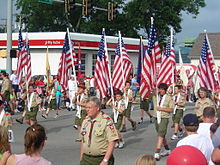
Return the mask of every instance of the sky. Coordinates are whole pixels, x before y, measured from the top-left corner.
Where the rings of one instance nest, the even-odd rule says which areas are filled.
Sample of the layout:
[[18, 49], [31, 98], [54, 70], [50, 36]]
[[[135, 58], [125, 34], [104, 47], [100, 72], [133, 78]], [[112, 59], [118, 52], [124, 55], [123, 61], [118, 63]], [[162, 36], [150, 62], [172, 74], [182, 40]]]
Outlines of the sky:
[[[194, 18], [193, 20], [192, 15], [188, 15], [185, 13], [182, 14], [182, 18], [183, 20], [181, 24], [182, 28], [182, 30], [181, 32], [176, 34], [177, 42], [179, 43], [183, 41], [184, 39], [189, 38], [195, 38], [200, 34], [198, 33], [204, 32], [205, 28], [207, 31], [208, 32], [220, 32], [220, 20], [219, 22], [220, 14], [220, 0], [205, 0], [206, 4], [207, 4], [206, 7], [200, 9], [200, 13], [195, 20]], [[0, 0], [0, 25], [5, 23], [4, 19], [7, 17], [7, 0]], [[16, 13], [15, 6], [13, 6], [14, 10], [13, 13]], [[14, 0], [13, 0], [14, 2], [16, 1]]]

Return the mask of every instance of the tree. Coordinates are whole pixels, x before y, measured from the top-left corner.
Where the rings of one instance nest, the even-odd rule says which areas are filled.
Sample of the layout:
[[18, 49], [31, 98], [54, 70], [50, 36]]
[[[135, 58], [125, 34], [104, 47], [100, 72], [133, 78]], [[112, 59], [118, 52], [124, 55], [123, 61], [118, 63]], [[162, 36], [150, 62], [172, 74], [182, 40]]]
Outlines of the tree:
[[[106, 29], [106, 35], [116, 35], [119, 29], [123, 36], [130, 37], [138, 37], [140, 32], [144, 32], [145, 36], [150, 27], [150, 17], [153, 16], [155, 20], [154, 22], [157, 32], [159, 40], [161, 41], [166, 38], [169, 34], [169, 27], [173, 27], [176, 32], [180, 32], [181, 28], [180, 24], [182, 20], [182, 12], [187, 12], [185, 13], [192, 14], [194, 18], [199, 12], [200, 7], [206, 6], [204, 0], [129, 0], [131, 1], [123, 0], [113, 0], [114, 3], [117, 3], [118, 7], [118, 11], [116, 19], [111, 22], [107, 20], [107, 12], [92, 9], [92, 14], [87, 17], [82, 17], [82, 12], [80, 7], [76, 7], [70, 14], [69, 20], [67, 19], [64, 13], [64, 7], [61, 7], [61, 4], [57, 4], [49, 5], [40, 3], [36, 0], [28, 1], [30, 0], [17, 0], [17, 8], [21, 10], [21, 14], [26, 14], [30, 15], [24, 20], [27, 23], [26, 30], [31, 31], [65, 31], [67, 26], [67, 25], [71, 25], [77, 32], [82, 32], [89, 33], [100, 34], [103, 27]], [[93, 0], [93, 5], [104, 8], [108, 8], [107, 7], [109, 0]], [[78, 0], [77, 3], [82, 3], [82, 0]]]

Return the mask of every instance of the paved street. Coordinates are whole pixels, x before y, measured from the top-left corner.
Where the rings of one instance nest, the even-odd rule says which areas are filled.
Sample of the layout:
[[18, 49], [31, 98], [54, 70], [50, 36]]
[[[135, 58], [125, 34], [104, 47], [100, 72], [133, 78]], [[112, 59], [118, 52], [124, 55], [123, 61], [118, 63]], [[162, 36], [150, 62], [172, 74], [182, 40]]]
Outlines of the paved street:
[[[73, 121], [75, 112], [70, 112], [66, 110], [63, 110], [60, 117], [56, 119], [53, 118], [55, 111], [51, 111], [47, 120], [43, 119], [39, 113], [38, 116], [39, 123], [43, 125], [47, 129], [47, 133], [48, 139], [47, 144], [42, 153], [43, 157], [51, 161], [56, 165], [79, 165], [79, 143], [75, 142], [75, 140], [78, 136], [77, 131], [73, 129]], [[154, 124], [150, 124], [148, 118], [144, 118], [144, 123], [138, 126], [136, 131], [132, 131], [131, 128], [130, 123], [127, 123], [128, 132], [122, 134], [125, 139], [126, 145], [124, 149], [116, 149], [114, 153], [116, 161], [114, 165], [134, 165], [136, 159], [139, 155], [144, 154], [153, 154], [155, 149], [156, 139], [156, 133], [154, 128]], [[13, 153], [23, 153], [23, 139], [24, 133], [28, 125], [26, 124], [19, 124], [14, 122], [13, 128], [15, 136], [15, 142], [11, 144]], [[136, 104], [134, 110], [132, 113], [132, 117], [137, 121], [139, 120], [139, 108]], [[171, 129], [169, 125], [169, 130], [167, 135], [169, 143], [173, 149], [177, 143], [170, 140], [171, 134]], [[164, 165], [166, 161], [163, 157], [162, 160], [156, 163], [159, 165]], [[187, 105], [187, 113], [191, 111], [192, 106]], [[104, 111], [107, 113], [111, 113], [110, 108]], [[18, 116], [19, 115], [15, 115], [14, 118]]]

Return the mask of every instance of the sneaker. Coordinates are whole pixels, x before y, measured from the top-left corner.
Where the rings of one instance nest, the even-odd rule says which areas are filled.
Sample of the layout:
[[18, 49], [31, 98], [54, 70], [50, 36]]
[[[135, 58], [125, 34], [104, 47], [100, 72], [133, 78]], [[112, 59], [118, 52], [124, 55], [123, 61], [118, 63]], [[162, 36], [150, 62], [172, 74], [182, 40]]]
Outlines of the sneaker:
[[73, 128], [77, 130], [78, 128], [78, 126], [77, 125], [72, 126], [75, 127]]
[[118, 141], [115, 145], [115, 148], [118, 148], [119, 144]]
[[159, 153], [155, 153], [154, 156], [154, 157], [156, 160], [157, 161], [161, 160], [160, 159], [160, 154]]
[[126, 132], [126, 130], [127, 132], [126, 127], [124, 127], [119, 131], [122, 132]]
[[120, 149], [124, 148], [124, 142], [122, 141], [121, 140], [118, 144], [118, 148]]
[[169, 155], [171, 152], [171, 150], [165, 150], [159, 155], [163, 157], [164, 157]]
[[75, 142], [79, 142], [83, 141], [79, 138], [75, 139]]
[[57, 113], [54, 117], [55, 119], [59, 117], [59, 115]]
[[17, 122], [21, 124], [23, 124], [23, 118], [20, 118], [16, 119]]
[[153, 117], [150, 117], [150, 123], [153, 123]]
[[174, 134], [173, 134], [171, 138], [171, 140], [175, 140], [178, 139], [178, 136]]
[[133, 131], [136, 130], [136, 124], [135, 120], [132, 124], [132, 129]]
[[42, 114], [42, 117], [46, 119], [47, 119], [48, 115], [46, 114]]
[[140, 124], [144, 123], [143, 122], [143, 120], [141, 120], [137, 123]]
[[184, 136], [185, 132], [183, 129], [181, 132], [180, 130], [178, 137], [181, 138]]

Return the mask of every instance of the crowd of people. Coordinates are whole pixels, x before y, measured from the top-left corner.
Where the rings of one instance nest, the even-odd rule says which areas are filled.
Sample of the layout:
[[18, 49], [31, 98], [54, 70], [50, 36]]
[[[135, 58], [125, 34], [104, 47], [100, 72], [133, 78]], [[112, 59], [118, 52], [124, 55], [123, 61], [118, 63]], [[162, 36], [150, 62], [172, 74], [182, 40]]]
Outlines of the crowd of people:
[[[210, 91], [203, 87], [199, 87], [196, 100], [191, 85], [185, 86], [177, 75], [175, 84], [168, 85], [164, 83], [159, 84], [157, 88], [148, 95], [148, 98], [144, 99], [140, 98], [138, 93], [139, 89], [139, 85], [137, 81], [137, 75], [132, 76], [125, 82], [123, 90], [114, 89], [114, 97], [111, 96], [101, 99], [96, 88], [94, 76], [88, 79], [84, 76], [77, 79], [73, 74], [68, 81], [68, 90], [63, 90], [59, 82], [59, 77], [55, 76], [51, 82], [44, 80], [44, 76], [39, 76], [31, 79], [31, 82], [27, 85], [25, 81], [22, 85], [18, 85], [17, 74], [15, 70], [10, 77], [4, 70], [1, 74], [2, 81], [1, 85], [0, 102], [0, 165], [27, 165], [36, 163], [36, 165], [48, 165], [52, 163], [43, 158], [40, 154], [44, 146], [47, 139], [44, 127], [38, 124], [37, 119], [37, 114], [40, 114], [43, 118], [47, 119], [52, 109], [56, 112], [54, 118], [58, 118], [63, 107], [69, 111], [75, 111], [75, 118], [73, 126], [78, 132], [79, 136], [75, 141], [80, 143], [80, 165], [114, 165], [114, 158], [113, 154], [114, 148], [124, 148], [125, 140], [122, 133], [127, 131], [126, 124], [129, 121], [134, 132], [139, 124], [143, 124], [145, 113], [147, 114], [150, 122], [155, 124], [157, 135], [157, 140], [154, 155], [144, 155], [137, 159], [136, 165], [154, 165], [161, 157], [172, 156], [170, 147], [167, 142], [167, 136], [168, 125], [172, 118], [173, 135], [169, 138], [172, 140], [178, 140], [177, 147], [179, 147], [187, 145], [199, 149], [204, 156], [207, 164], [211, 165], [220, 163], [220, 119], [220, 87], [216, 87], [216, 91]], [[25, 121], [29, 126], [26, 131], [24, 144], [25, 148], [24, 154], [18, 155], [11, 155], [10, 142], [13, 142], [12, 118], [15, 113], [20, 113], [21, 117], [14, 119], [22, 125]], [[137, 123], [132, 116], [132, 110], [134, 105], [140, 104], [140, 119]], [[185, 113], [187, 103], [195, 101], [194, 113]], [[113, 112], [110, 117], [101, 110], [109, 107]]]

